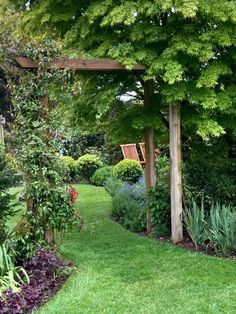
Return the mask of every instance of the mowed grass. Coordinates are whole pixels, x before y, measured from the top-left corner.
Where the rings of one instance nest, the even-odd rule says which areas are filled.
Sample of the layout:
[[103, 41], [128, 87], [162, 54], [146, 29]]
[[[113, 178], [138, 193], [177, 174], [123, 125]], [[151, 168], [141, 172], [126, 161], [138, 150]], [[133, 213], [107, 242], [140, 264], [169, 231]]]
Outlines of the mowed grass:
[[23, 187], [14, 187], [9, 189], [9, 193], [14, 196], [12, 203], [14, 207], [14, 211], [16, 211], [16, 213], [12, 216], [10, 218], [7, 222], [7, 226], [9, 227], [9, 231], [10, 230], [14, 229], [19, 221], [22, 217], [22, 213], [25, 211], [26, 207], [26, 203], [24, 202], [19, 201], [19, 197], [22, 191], [23, 191]]
[[73, 232], [72, 236], [64, 242], [62, 249], [62, 255], [66, 258], [71, 260], [77, 265], [77, 269], [56, 296], [36, 313], [40, 314], [107, 313], [111, 314], [122, 313], [146, 313], [236, 313], [236, 265], [235, 261], [206, 256], [199, 253], [193, 253], [174, 246], [147, 239], [131, 233], [109, 219], [109, 215], [111, 208], [111, 199], [103, 188], [86, 185], [76, 186], [81, 193], [79, 200], [79, 207], [86, 224], [85, 228], [81, 233]]

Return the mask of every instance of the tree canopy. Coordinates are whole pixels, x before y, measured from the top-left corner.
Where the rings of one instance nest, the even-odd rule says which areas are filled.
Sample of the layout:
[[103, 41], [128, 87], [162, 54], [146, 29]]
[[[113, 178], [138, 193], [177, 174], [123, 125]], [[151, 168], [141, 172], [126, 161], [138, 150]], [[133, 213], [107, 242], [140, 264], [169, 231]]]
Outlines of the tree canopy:
[[[72, 0], [68, 1], [58, 0], [33, 1], [11, 0], [21, 8], [28, 6], [23, 21], [25, 28], [32, 31], [41, 30], [47, 25], [62, 37], [68, 48], [72, 48], [77, 54], [102, 58], [112, 58], [121, 62], [129, 69], [135, 62], [141, 62], [147, 65], [146, 79], [154, 80], [155, 92], [158, 96], [157, 107], [164, 113], [167, 104], [178, 103], [182, 106], [183, 123], [188, 127], [194, 128], [199, 135], [206, 139], [210, 136], [219, 136], [229, 129], [235, 132], [235, 118], [236, 110], [235, 101], [236, 89], [235, 85], [236, 31], [236, 8], [235, 1], [221, 0], [159, 0], [120, 1], [116, 0], [96, 1], [80, 1]], [[101, 99], [103, 105], [106, 92]]]

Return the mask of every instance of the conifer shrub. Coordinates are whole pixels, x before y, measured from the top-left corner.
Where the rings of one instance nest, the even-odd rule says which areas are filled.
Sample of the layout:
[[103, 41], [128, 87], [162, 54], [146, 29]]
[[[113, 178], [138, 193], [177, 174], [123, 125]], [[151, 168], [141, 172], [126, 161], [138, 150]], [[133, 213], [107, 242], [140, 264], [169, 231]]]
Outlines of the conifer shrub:
[[124, 181], [131, 183], [137, 183], [138, 181], [141, 177], [143, 173], [141, 165], [137, 161], [128, 159], [125, 159], [121, 161], [114, 167], [114, 175], [118, 178]]

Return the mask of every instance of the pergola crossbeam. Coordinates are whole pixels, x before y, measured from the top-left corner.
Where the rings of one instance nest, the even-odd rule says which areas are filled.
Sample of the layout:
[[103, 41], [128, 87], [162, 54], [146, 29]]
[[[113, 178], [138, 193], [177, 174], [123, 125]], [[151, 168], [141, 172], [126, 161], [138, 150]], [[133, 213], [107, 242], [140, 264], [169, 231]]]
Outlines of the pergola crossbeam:
[[[49, 68], [54, 67], [61, 69], [66, 69], [66, 68], [77, 71], [103, 71], [101, 72], [108, 71], [127, 71], [127, 69], [120, 63], [116, 61], [112, 60], [89, 60], [75, 59], [63, 58], [59, 58], [45, 64], [44, 66]], [[29, 58], [25, 57], [16, 57], [16, 61], [22, 68], [29, 69], [35, 69], [39, 67], [39, 63]], [[135, 64], [131, 70], [132, 71], [144, 72], [146, 69], [145, 65], [141, 64]]]

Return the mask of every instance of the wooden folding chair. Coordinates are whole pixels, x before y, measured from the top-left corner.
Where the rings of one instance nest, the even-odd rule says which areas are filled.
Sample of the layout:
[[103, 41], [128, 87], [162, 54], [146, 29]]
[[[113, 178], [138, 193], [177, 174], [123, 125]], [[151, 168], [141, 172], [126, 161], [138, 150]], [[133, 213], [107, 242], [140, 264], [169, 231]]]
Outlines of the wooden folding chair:
[[[144, 162], [146, 161], [145, 144], [145, 143], [141, 142], [143, 143], [139, 143], [140, 150], [143, 158]], [[158, 157], [160, 155], [160, 151], [157, 147], [157, 149], [155, 149], [155, 157]]]
[[138, 154], [136, 144], [124, 144], [120, 145], [124, 158], [125, 159], [129, 159], [138, 161], [142, 166], [145, 165], [145, 160], [141, 161]]

